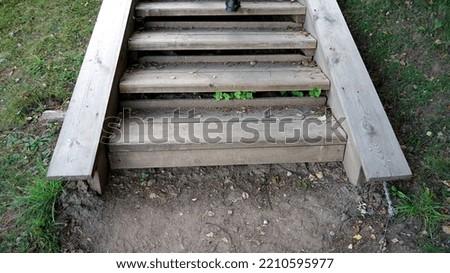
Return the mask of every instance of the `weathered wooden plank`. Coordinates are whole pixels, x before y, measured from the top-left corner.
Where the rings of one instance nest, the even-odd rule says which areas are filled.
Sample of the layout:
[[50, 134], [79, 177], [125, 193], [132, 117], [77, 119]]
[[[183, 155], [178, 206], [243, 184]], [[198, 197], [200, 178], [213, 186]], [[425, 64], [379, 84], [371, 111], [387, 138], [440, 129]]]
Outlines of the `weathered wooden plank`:
[[203, 150], [187, 150], [147, 152], [111, 152], [109, 155], [112, 169], [146, 168], [165, 167], [213, 166], [222, 165], [237, 165], [260, 164], [294, 163], [311, 162], [326, 162], [341, 161], [343, 156], [344, 145], [330, 145], [326, 146], [312, 146], [273, 148], [222, 149], [218, 150], [211, 149]]
[[217, 101], [214, 99], [154, 99], [121, 101], [121, 108], [140, 109], [146, 109], [150, 110], [154, 109], [175, 108], [189, 109], [198, 108], [223, 108], [232, 109], [244, 107], [316, 107], [325, 105], [326, 101], [325, 97], [314, 98], [306, 97], [302, 97], [298, 98], [294, 97], [275, 97], [271, 98], [258, 98], [250, 100], [240, 100], [224, 101], [226, 100]]
[[241, 2], [241, 8], [236, 12], [230, 13], [225, 11], [225, 1], [201, 1], [197, 2], [193, 1], [163, 2], [142, 2], [137, 5], [136, 10], [136, 15], [139, 17], [154, 16], [200, 16], [223, 15], [229, 16], [250, 15], [305, 15], [306, 8], [301, 4], [297, 2], [281, 2], [277, 1], [263, 2]]
[[91, 189], [95, 190], [99, 194], [103, 193], [106, 186], [108, 180], [109, 168], [107, 149], [105, 144], [100, 144], [98, 150], [94, 168], [94, 173], [91, 179], [88, 179], [88, 183]]
[[405, 158], [365, 66], [348, 28], [339, 6], [335, 0], [304, 0], [308, 8], [305, 25], [305, 29], [313, 35], [319, 41], [315, 59], [330, 79], [331, 83], [330, 93], [333, 98], [330, 105], [334, 112], [343, 112], [339, 115], [346, 117], [346, 121], [342, 124], [349, 136], [349, 144], [346, 153], [357, 153], [346, 156], [344, 163], [348, 168], [353, 164], [352, 177], [348, 177], [355, 183], [362, 177], [358, 170], [362, 168], [367, 181], [374, 181], [404, 179], [411, 177], [411, 171]]
[[263, 30], [261, 29], [282, 30], [301, 30], [303, 24], [294, 22], [281, 22], [276, 21], [272, 22], [264, 22], [230, 21], [225, 22], [213, 21], [152, 21], [144, 23], [144, 27], [150, 29], [154, 28], [191, 29], [256, 29]]
[[314, 68], [280, 64], [277, 66], [271, 66], [267, 64], [258, 64], [254, 66], [249, 65], [221, 66], [204, 65], [200, 66], [192, 64], [191, 65], [172, 67], [165, 67], [161, 69], [151, 69], [134, 71], [125, 74], [120, 84], [120, 91], [123, 93], [159, 93], [168, 92], [172, 93], [183, 92], [201, 92], [234, 91], [238, 90], [245, 91], [274, 91], [297, 90], [309, 90], [316, 87], [325, 90], [329, 90], [329, 81], [318, 68]]
[[215, 109], [199, 108], [178, 112], [176, 108], [171, 109], [135, 111], [134, 113], [126, 112], [120, 123], [120, 128], [113, 130], [109, 144], [110, 151], [148, 151], [198, 149], [219, 149], [256, 147], [311, 146], [344, 144], [348, 141], [346, 134], [333, 118], [321, 120], [314, 116], [304, 116], [304, 112], [297, 108], [287, 109], [274, 109], [269, 112], [264, 109], [239, 112], [232, 110], [223, 110], [219, 111]]
[[156, 31], [145, 31], [133, 34], [129, 41], [129, 50], [141, 50], [158, 51], [165, 50], [226, 50], [249, 49], [315, 49], [317, 44], [315, 39], [307, 33], [298, 31], [251, 31], [245, 30], [227, 31], [191, 30], [187, 31], [177, 30], [160, 30]]
[[114, 82], [118, 79], [117, 67], [124, 44], [124, 39], [133, 0], [118, 1], [114, 0], [104, 0], [82, 65], [72, 97], [47, 174], [49, 178], [64, 178], [89, 180], [93, 176], [98, 147], [104, 121]]
[[306, 60], [310, 60], [313, 58], [299, 54], [266, 54], [264, 55], [226, 55], [204, 56], [146, 56], [139, 59], [139, 62], [148, 64], [155, 63], [166, 64], [187, 63], [240, 63], [244, 62], [248, 63], [253, 62], [257, 63], [262, 62], [300, 62]]

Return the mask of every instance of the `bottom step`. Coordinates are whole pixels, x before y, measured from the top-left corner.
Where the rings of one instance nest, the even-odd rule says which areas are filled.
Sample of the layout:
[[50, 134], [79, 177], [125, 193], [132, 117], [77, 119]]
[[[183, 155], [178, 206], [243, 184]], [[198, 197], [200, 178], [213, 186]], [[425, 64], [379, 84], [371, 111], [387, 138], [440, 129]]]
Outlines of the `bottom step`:
[[110, 154], [110, 163], [112, 169], [147, 168], [181, 167], [202, 166], [238, 165], [257, 164], [271, 164], [292, 163], [315, 162], [325, 162], [342, 161], [345, 145], [324, 145], [322, 146], [277, 147], [275, 148], [249, 148], [215, 149], [194, 150], [145, 151], [123, 152], [114, 152]]
[[[290, 106], [276, 107], [235, 106], [233, 102], [229, 102], [229, 107], [207, 107], [218, 103], [211, 100], [201, 100], [203, 107], [198, 107], [198, 101], [191, 110], [188, 104], [194, 100], [187, 100], [183, 108], [163, 108], [151, 103], [124, 103], [128, 108], [121, 118], [119, 128], [113, 129], [109, 143], [109, 155], [111, 169], [203, 166], [290, 163], [343, 161], [347, 136], [338, 123], [331, 115], [326, 115], [325, 106], [306, 106], [299, 99], [297, 106], [292, 102]], [[257, 99], [248, 104], [258, 105]], [[181, 101], [172, 101], [174, 106]]]

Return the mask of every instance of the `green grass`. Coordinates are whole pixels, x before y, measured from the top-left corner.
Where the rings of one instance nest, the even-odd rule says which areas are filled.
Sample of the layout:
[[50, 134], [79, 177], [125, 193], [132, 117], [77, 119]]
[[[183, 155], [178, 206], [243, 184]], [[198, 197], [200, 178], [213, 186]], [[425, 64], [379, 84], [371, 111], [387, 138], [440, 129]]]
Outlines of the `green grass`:
[[446, 219], [436, 208], [448, 209], [450, 205], [444, 201], [450, 194], [442, 182], [450, 180], [450, 145], [448, 136], [450, 125], [450, 104], [448, 98], [450, 83], [449, 70], [450, 72], [450, 23], [447, 19], [450, 15], [450, 0], [393, 1], [389, 0], [343, 0], [339, 2], [377, 88], [378, 92], [400, 141], [404, 146], [406, 155], [415, 177], [407, 183], [400, 184], [402, 191], [408, 193], [397, 197], [397, 208], [402, 215], [415, 218], [422, 222], [428, 232], [428, 237], [424, 238], [420, 244], [425, 252], [439, 249], [440, 241], [445, 241], [445, 235], [439, 229]]
[[45, 126], [38, 124], [37, 117], [46, 109], [55, 109], [65, 106], [70, 97], [98, 11], [101, 0], [85, 1], [50, 1], [38, 0], [34, 1], [0, 0], [0, 147], [0, 222], [0, 252], [59, 252], [59, 243], [57, 237], [58, 226], [54, 219], [55, 204], [57, 197], [62, 190], [61, 181], [47, 181], [46, 172], [59, 126], [52, 124]]
[[5, 252], [15, 251], [24, 252], [36, 251], [51, 252], [59, 250], [56, 238], [56, 224], [53, 218], [56, 199], [62, 189], [60, 181], [47, 181], [45, 176], [51, 153], [51, 144], [60, 126], [50, 124], [45, 127], [43, 131], [38, 131], [33, 134], [31, 129], [12, 132], [5, 132], [0, 135], [0, 144], [3, 148], [0, 152], [0, 179], [1, 183], [0, 194], [0, 212], [1, 222], [0, 237], [4, 239], [0, 241], [0, 251]]
[[92, 30], [100, 1], [50, 1], [38, 0], [34, 1], [0, 0], [0, 9], [2, 13], [0, 20], [0, 72], [1, 77], [0, 88], [1, 103], [0, 112], [0, 129], [26, 124], [26, 118], [37, 114], [46, 108], [61, 104], [68, 100], [82, 62], [87, 40]]
[[449, 215], [447, 215], [439, 211], [443, 208], [442, 203], [437, 201], [436, 200], [429, 188], [425, 187], [421, 193], [417, 195], [409, 196], [400, 191], [393, 186], [392, 189], [393, 195], [398, 198], [398, 204], [396, 207], [399, 216], [407, 218], [416, 218], [421, 220], [424, 225], [424, 229], [432, 239], [435, 235], [436, 231], [440, 229], [440, 225], [439, 224], [450, 219]]

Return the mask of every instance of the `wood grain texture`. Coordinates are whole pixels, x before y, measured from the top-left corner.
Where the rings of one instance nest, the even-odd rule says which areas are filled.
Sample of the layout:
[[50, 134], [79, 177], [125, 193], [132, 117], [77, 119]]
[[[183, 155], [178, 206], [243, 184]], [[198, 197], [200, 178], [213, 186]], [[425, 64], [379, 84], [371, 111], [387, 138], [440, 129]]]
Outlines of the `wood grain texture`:
[[129, 38], [129, 49], [139, 51], [145, 50], [150, 51], [175, 50], [228, 50], [251, 49], [315, 49], [317, 44], [315, 39], [307, 33], [299, 31], [258, 31], [238, 30], [234, 31], [202, 30], [157, 30], [153, 31], [144, 31], [136, 33]]
[[155, 110], [126, 116], [122, 119], [120, 128], [113, 130], [109, 143], [109, 151], [142, 151], [216, 149], [239, 148], [255, 147], [253, 148], [270, 147], [297, 146], [344, 145], [347, 141], [347, 136], [341, 127], [337, 126], [336, 122], [333, 118], [323, 122], [314, 116], [307, 117], [296, 115], [302, 112], [297, 109], [285, 110], [272, 110], [270, 117], [266, 117], [267, 112], [263, 110], [239, 114], [234, 111], [221, 111], [205, 109], [195, 109], [195, 116], [188, 118], [189, 111], [181, 112], [179, 116], [174, 115], [176, 108], [164, 111]]
[[208, 16], [215, 15], [228, 16], [251, 15], [305, 15], [306, 8], [301, 4], [297, 2], [281, 2], [277, 1], [259, 2], [253, 2], [245, 1], [241, 2], [241, 8], [236, 12], [231, 13], [225, 11], [225, 1], [189, 1], [167, 2], [158, 1], [156, 2], [142, 2], [137, 5], [136, 10], [136, 15], [139, 17], [154, 16]]
[[203, 150], [189, 150], [146, 152], [110, 152], [109, 157], [112, 169], [148, 168], [169, 167], [209, 166], [228, 165], [268, 164], [296, 163], [309, 162], [326, 162], [341, 161], [343, 156], [344, 145], [329, 145], [327, 146], [312, 146], [273, 148], [222, 149], [218, 150], [211, 149]]
[[265, 22], [233, 21], [222, 22], [214, 21], [151, 21], [145, 23], [144, 26], [145, 28], [154, 29], [162, 28], [183, 29], [257, 29], [261, 30], [265, 29], [276, 30], [301, 30], [303, 24], [294, 22], [281, 22], [275, 21]]
[[325, 90], [329, 90], [329, 81], [318, 68], [305, 67], [296, 65], [286, 64], [270, 65], [272, 64], [242, 65], [229, 66], [223, 65], [188, 64], [183, 66], [167, 67], [159, 69], [136, 70], [125, 74], [120, 84], [120, 93], [157, 93], [202, 92], [231, 91], [241, 90], [242, 91], [274, 91], [297, 90], [309, 90], [315, 87]]
[[114, 81], [117, 80], [117, 67], [124, 43], [125, 34], [133, 0], [104, 0], [99, 13], [97, 20], [73, 93], [70, 103], [47, 174], [48, 178], [91, 179], [94, 173], [94, 169], [100, 137], [102, 132], [103, 124], [107, 110]]
[[88, 180], [88, 183], [91, 189], [95, 191], [99, 194], [103, 194], [105, 188], [108, 181], [108, 175], [110, 170], [106, 144], [100, 144], [98, 149], [96, 162], [94, 168], [94, 173], [91, 179]]
[[313, 58], [299, 54], [267, 54], [265, 55], [225, 55], [203, 56], [145, 56], [139, 59], [140, 63], [148, 64], [155, 63], [165, 64], [188, 63], [248, 63], [253, 62], [257, 63], [264, 62], [300, 62], [306, 60], [310, 60]]
[[159, 99], [135, 100], [121, 101], [121, 108], [140, 109], [146, 109], [150, 110], [154, 109], [175, 108], [187, 109], [200, 108], [210, 108], [215, 109], [219, 108], [234, 109], [244, 107], [310, 107], [312, 108], [325, 105], [326, 101], [325, 97], [314, 98], [306, 97], [297, 98], [295, 97], [275, 97], [271, 98], [257, 98], [250, 100], [238, 100], [226, 101], [224, 100], [218, 101], [214, 99]]
[[341, 111], [346, 120], [343, 125], [348, 134], [352, 150], [347, 149], [346, 153], [349, 152], [357, 154], [346, 156], [347, 160], [344, 164], [348, 166], [353, 165], [353, 180], [359, 179], [362, 175], [358, 174], [359, 166], [363, 169], [366, 181], [377, 181], [403, 179], [411, 177], [411, 171], [405, 158], [369, 75], [345, 21], [339, 6], [335, 0], [304, 0], [308, 8], [305, 25], [305, 29], [309, 32], [319, 41], [315, 59], [330, 79], [331, 87], [330, 94], [335, 97], [329, 101], [334, 113]]

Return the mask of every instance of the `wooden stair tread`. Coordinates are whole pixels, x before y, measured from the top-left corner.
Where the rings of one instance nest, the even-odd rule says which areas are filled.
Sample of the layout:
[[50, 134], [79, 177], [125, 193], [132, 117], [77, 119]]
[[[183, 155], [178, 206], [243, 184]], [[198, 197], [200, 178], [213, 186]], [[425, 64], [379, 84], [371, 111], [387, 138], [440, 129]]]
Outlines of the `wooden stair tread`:
[[317, 98], [307, 97], [273, 97], [257, 98], [249, 100], [240, 100], [226, 101], [224, 100], [218, 101], [214, 99], [149, 99], [125, 100], [120, 102], [120, 107], [140, 111], [144, 110], [151, 111], [161, 109], [174, 109], [190, 110], [196, 108], [231, 109], [240, 110], [241, 107], [260, 108], [278, 108], [282, 107], [289, 108], [296, 108], [307, 107], [314, 108], [326, 105], [327, 98], [323, 96]]
[[312, 59], [311, 57], [298, 54], [259, 54], [257, 55], [203, 55], [195, 56], [191, 55], [185, 56], [181, 55], [175, 56], [145, 56], [139, 59], [139, 63], [146, 64], [159, 63], [159, 64], [202, 63], [248, 63], [252, 62], [256, 63], [267, 62], [294, 62], [311, 61]]
[[[120, 129], [115, 129], [115, 137], [109, 141], [110, 151], [128, 151], [188, 149], [203, 149], [213, 147], [219, 149], [255, 147], [302, 146], [342, 145], [346, 143], [346, 135], [333, 118], [329, 117], [325, 120], [313, 114], [306, 108], [285, 108], [271, 109], [269, 116], [267, 108], [254, 109], [250, 108], [246, 111], [241, 111], [207, 108], [198, 108], [182, 111], [175, 107], [170, 109], [143, 110], [125, 114], [121, 122]], [[161, 138], [163, 130], [167, 130], [167, 138], [161, 143], [149, 137], [150, 132], [157, 138]], [[207, 141], [202, 135], [207, 134], [212, 138], [218, 138], [212, 143]], [[177, 135], [185, 140], [181, 142], [176, 139]], [[173, 130], [178, 125], [178, 133]], [[222, 127], [219, 133], [215, 129]], [[297, 136], [293, 130], [300, 132]], [[179, 114], [174, 114], [177, 110]], [[266, 133], [270, 131], [270, 135]]]
[[302, 24], [294, 22], [282, 21], [218, 21], [150, 21], [145, 23], [144, 22], [144, 27], [150, 29], [156, 29], [160, 28], [171, 29], [222, 29], [243, 29], [276, 30], [302, 30]]
[[306, 11], [305, 6], [297, 2], [281, 2], [277, 1], [257, 2], [241, 2], [241, 7], [239, 11], [230, 13], [225, 11], [225, 1], [188, 1], [166, 2], [159, 1], [157, 2], [141, 2], [136, 5], [136, 16], [140, 17], [153, 16], [208, 16], [213, 15], [228, 16], [251, 15], [305, 15]]
[[326, 146], [301, 146], [269, 148], [247, 148], [213, 149], [185, 150], [149, 151], [119, 152], [110, 152], [109, 157], [110, 169], [130, 169], [153, 168], [182, 167], [212, 166], [262, 164], [280, 164], [314, 162], [337, 162], [342, 161], [344, 155], [345, 145], [328, 145]]
[[238, 30], [234, 31], [204, 30], [158, 30], [154, 31], [145, 31], [136, 33], [131, 36], [128, 44], [130, 50], [151, 50], [155, 51], [168, 50], [227, 50], [250, 49], [315, 49], [317, 44], [316, 40], [306, 32], [300, 31], [260, 31]]
[[305, 67], [300, 65], [286, 64], [271, 64], [261, 63], [253, 66], [249, 64], [241, 64], [232, 66], [213, 64], [190, 64], [175, 66], [169, 66], [159, 69], [153, 68], [129, 71], [125, 74], [120, 83], [120, 92], [125, 93], [161, 93], [165, 92], [170, 93], [191, 92], [242, 91], [275, 91], [298, 90], [309, 90], [316, 87], [328, 91], [330, 83], [320, 69], [315, 67]]

